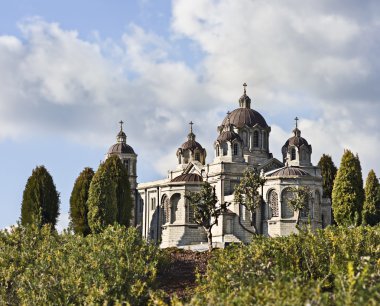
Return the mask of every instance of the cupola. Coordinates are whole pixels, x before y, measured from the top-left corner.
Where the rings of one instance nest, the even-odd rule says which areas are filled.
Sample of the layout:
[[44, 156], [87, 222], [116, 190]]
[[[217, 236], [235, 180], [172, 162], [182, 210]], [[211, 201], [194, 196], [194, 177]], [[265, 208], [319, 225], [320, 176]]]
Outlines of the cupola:
[[187, 164], [192, 161], [201, 163], [203, 165], [205, 164], [206, 156], [206, 150], [195, 140], [196, 136], [193, 132], [193, 124], [194, 124], [191, 120], [190, 125], [190, 131], [187, 137], [187, 141], [182, 144], [180, 148], [178, 148], [176, 155], [177, 155], [179, 168], [184, 168]]
[[286, 165], [293, 166], [311, 166], [311, 160], [312, 146], [308, 144], [307, 140], [301, 136], [301, 132], [298, 126], [298, 116], [295, 119], [295, 128], [293, 131], [293, 136], [287, 140], [282, 148], [283, 160]]

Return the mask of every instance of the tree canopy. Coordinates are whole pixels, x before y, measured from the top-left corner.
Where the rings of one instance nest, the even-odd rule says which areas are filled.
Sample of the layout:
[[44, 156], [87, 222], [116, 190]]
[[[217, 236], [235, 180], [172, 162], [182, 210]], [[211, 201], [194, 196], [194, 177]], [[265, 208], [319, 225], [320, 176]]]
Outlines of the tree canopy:
[[192, 205], [194, 208], [194, 222], [200, 225], [204, 228], [207, 233], [209, 251], [213, 250], [212, 249], [212, 227], [218, 223], [218, 219], [221, 214], [225, 211], [228, 205], [227, 203], [223, 203], [220, 205], [218, 205], [218, 199], [216, 195], [215, 190], [207, 181], [202, 186], [200, 192], [192, 192], [185, 197], [189, 201], [189, 205]]
[[23, 194], [23, 198], [21, 208], [21, 224], [23, 225], [34, 224], [40, 227], [45, 224], [50, 224], [54, 227], [56, 225], [59, 212], [59, 206], [60, 202], [59, 195], [54, 184], [52, 176], [50, 174], [44, 166], [38, 166], [32, 171], [32, 175], [28, 179]]
[[335, 179], [332, 194], [332, 206], [334, 218], [338, 225], [343, 225], [347, 226], [352, 225], [359, 225], [361, 222], [361, 216], [364, 198], [363, 182], [360, 161], [358, 155], [355, 156], [350, 150], [345, 150]]
[[70, 213], [71, 225], [75, 233], [84, 235], [88, 235], [91, 231], [89, 226], [87, 217], [88, 211], [88, 207], [87, 203], [90, 185], [95, 172], [92, 170], [94, 169], [86, 167], [79, 175], [75, 182], [71, 195], [70, 200]]
[[377, 225], [380, 221], [380, 191], [379, 182], [374, 170], [370, 170], [366, 180], [365, 191], [365, 199], [363, 207], [363, 223], [370, 225]]
[[319, 168], [320, 167], [323, 180], [323, 193], [324, 197], [330, 198], [331, 200], [334, 181], [337, 171], [337, 168], [334, 163], [330, 155], [323, 154], [318, 163]]
[[[234, 190], [235, 202], [241, 205], [243, 205], [253, 214], [258, 207], [260, 206], [262, 199], [260, 192], [260, 188], [262, 187], [266, 180], [265, 178], [261, 176], [259, 172], [256, 169], [248, 168], [244, 171], [242, 178], [239, 183], [235, 186]], [[254, 227], [254, 220], [252, 220], [252, 224]]]
[[105, 162], [100, 165], [91, 182], [89, 190], [88, 205], [88, 221], [91, 231], [95, 233], [100, 232], [108, 225], [117, 223], [128, 226], [131, 218], [132, 205], [133, 205], [130, 192], [130, 186], [127, 173], [127, 170], [119, 158], [115, 155], [108, 158]]

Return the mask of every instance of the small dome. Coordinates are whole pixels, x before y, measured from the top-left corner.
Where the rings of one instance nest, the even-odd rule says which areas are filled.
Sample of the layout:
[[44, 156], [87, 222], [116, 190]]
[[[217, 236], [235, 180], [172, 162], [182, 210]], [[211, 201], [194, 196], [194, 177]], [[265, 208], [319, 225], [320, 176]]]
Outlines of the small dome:
[[191, 173], [189, 174], [183, 174], [178, 176], [171, 180], [171, 182], [202, 182], [203, 180], [201, 176], [195, 173]]
[[301, 137], [301, 132], [297, 127], [293, 130], [294, 136], [290, 138], [286, 141], [286, 142], [283, 147], [283, 151], [287, 149], [290, 146], [295, 146], [299, 148], [300, 147], [304, 145], [305, 146], [307, 146], [311, 148], [305, 138]]
[[196, 149], [203, 150], [203, 148], [199, 143], [192, 139], [190, 139], [181, 145], [181, 148], [184, 150], [190, 150], [192, 151]]
[[125, 143], [116, 143], [109, 148], [108, 153], [109, 154], [115, 154], [119, 153], [130, 154], [135, 154], [135, 153], [132, 147]]
[[297, 167], [293, 167], [289, 166], [291, 167], [285, 167], [275, 171], [267, 175], [269, 177], [285, 177], [304, 176], [309, 176], [309, 173]]
[[181, 149], [184, 150], [189, 150], [194, 151], [195, 149], [204, 150], [202, 146], [197, 142], [195, 141], [196, 137], [196, 136], [193, 132], [192, 125], [194, 124], [192, 121], [188, 124], [190, 124], [190, 132], [187, 137], [189, 139], [181, 145]]
[[[250, 127], [252, 127], [256, 125], [257, 124], [263, 128], [267, 128], [268, 126], [265, 120], [261, 114], [254, 110], [249, 108], [238, 108], [231, 112], [229, 116], [230, 124], [231, 124], [239, 128], [241, 128], [245, 126], [246, 125]], [[228, 121], [228, 116], [226, 116], [223, 121], [222, 124], [223, 126], [227, 125]]]
[[217, 140], [218, 142], [222, 142], [231, 141], [231, 142], [236, 139], [241, 142], [242, 141], [239, 135], [233, 131], [224, 131], [218, 136]]

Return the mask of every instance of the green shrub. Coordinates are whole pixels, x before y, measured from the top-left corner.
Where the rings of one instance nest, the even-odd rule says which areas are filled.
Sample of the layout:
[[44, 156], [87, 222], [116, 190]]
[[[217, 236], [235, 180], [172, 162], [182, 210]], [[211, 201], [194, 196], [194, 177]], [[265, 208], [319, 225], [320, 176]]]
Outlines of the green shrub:
[[40, 229], [36, 228], [13, 228], [9, 231], [0, 231], [0, 304], [44, 305], [89, 304], [102, 304], [108, 302], [130, 303], [134, 305], [144, 304], [149, 297], [149, 291], [156, 277], [157, 269], [161, 256], [157, 248], [144, 242], [134, 228], [125, 229], [123, 226], [107, 227], [103, 233], [84, 236], [67, 233], [60, 235], [46, 226]]
[[288, 305], [303, 305], [307, 304], [316, 305], [377, 305], [380, 301], [380, 227], [335, 228], [332, 227], [314, 234], [308, 231], [302, 232], [298, 235], [274, 238], [255, 237], [249, 246], [241, 246], [229, 248], [217, 254], [216, 259], [209, 262], [206, 276], [199, 280], [200, 284], [196, 296], [192, 299], [191, 304], [198, 305], [210, 304], [223, 305], [269, 304]]

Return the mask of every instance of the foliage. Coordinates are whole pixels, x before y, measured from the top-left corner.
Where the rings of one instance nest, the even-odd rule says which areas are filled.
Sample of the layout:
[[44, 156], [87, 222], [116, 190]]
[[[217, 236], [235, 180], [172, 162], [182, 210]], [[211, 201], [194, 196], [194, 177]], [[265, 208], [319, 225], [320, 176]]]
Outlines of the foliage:
[[335, 178], [337, 171], [337, 169], [330, 155], [323, 154], [320, 159], [318, 163], [318, 167], [320, 167], [323, 180], [323, 196], [331, 199], [332, 195], [333, 186]]
[[365, 199], [363, 207], [363, 223], [365, 224], [374, 225], [380, 223], [380, 199], [379, 195], [380, 189], [379, 182], [374, 171], [370, 170], [366, 180], [365, 191]]
[[32, 171], [32, 175], [28, 179], [23, 193], [23, 197], [21, 209], [21, 225], [33, 224], [40, 226], [48, 223], [55, 227], [59, 213], [59, 205], [60, 203], [59, 196], [51, 176], [44, 166], [38, 166]]
[[212, 227], [218, 223], [218, 219], [221, 214], [225, 211], [228, 205], [227, 203], [223, 203], [220, 205], [218, 205], [218, 199], [215, 193], [215, 189], [206, 181], [202, 186], [200, 192], [192, 192], [185, 197], [189, 201], [189, 205], [192, 205], [194, 208], [194, 222], [200, 225], [204, 228], [207, 233], [209, 250], [210, 252], [212, 249]]
[[90, 168], [86, 167], [80, 174], [76, 180], [71, 194], [70, 201], [70, 212], [71, 226], [76, 234], [88, 235], [91, 231], [87, 221], [88, 208], [87, 203], [89, 190], [91, 181], [94, 175], [94, 171]]
[[87, 205], [88, 203], [88, 223], [92, 233], [96, 233], [100, 232], [109, 225], [111, 225], [115, 223], [117, 219], [117, 205], [115, 189], [115, 185], [112, 179], [112, 174], [110, 171], [109, 167], [105, 167], [105, 163], [102, 163], [94, 175], [90, 185]]
[[132, 228], [127, 229], [123, 226], [108, 227], [100, 234], [91, 234], [85, 237], [68, 233], [58, 234], [47, 226], [40, 228], [31, 228], [15, 227], [8, 231], [0, 231], [0, 305], [102, 305], [118, 303], [137, 305], [141, 305], [146, 303], [157, 272], [157, 267], [162, 257], [161, 252], [155, 247], [143, 241], [137, 231]]
[[[234, 194], [235, 202], [239, 204], [239, 205], [243, 205], [253, 214], [260, 205], [262, 201], [262, 197], [260, 193], [260, 189], [264, 184], [266, 180], [265, 178], [261, 176], [259, 172], [256, 169], [248, 168], [244, 171], [242, 178], [239, 183], [240, 184], [235, 185]], [[251, 223], [254, 225], [254, 222]]]
[[361, 216], [364, 197], [363, 182], [359, 157], [354, 155], [351, 151], [345, 149], [335, 180], [332, 195], [332, 206], [334, 218], [338, 225], [342, 225], [346, 226], [353, 225], [361, 224]]
[[122, 225], [129, 226], [131, 217], [133, 201], [131, 197], [130, 184], [128, 179], [127, 170], [119, 158], [115, 155], [113, 155], [100, 165], [91, 182], [89, 190], [88, 207], [88, 220], [91, 231], [96, 232], [100, 232], [108, 225], [118, 223]]
[[292, 193], [292, 197], [289, 200], [289, 204], [293, 209], [293, 210], [297, 212], [297, 220], [296, 224], [298, 225], [300, 220], [300, 214], [301, 210], [308, 209], [309, 207], [309, 202], [312, 196], [312, 192], [308, 186], [297, 186], [299, 187], [294, 187], [290, 189]]
[[113, 181], [115, 185], [115, 193], [117, 205], [117, 215], [116, 219], [117, 223], [122, 225], [129, 226], [130, 224], [131, 214], [133, 206], [133, 202], [131, 196], [130, 182], [129, 182], [127, 169], [122, 162], [116, 155], [111, 155], [105, 162], [105, 167], [109, 169]]
[[216, 254], [214, 259], [208, 262], [207, 274], [198, 280], [200, 285], [190, 304], [199, 305], [325, 305], [378, 305], [380, 301], [380, 226], [375, 227], [360, 227], [354, 228], [332, 227], [312, 233], [311, 231], [303, 231], [296, 235], [272, 238], [256, 236], [250, 245], [234, 246]]

